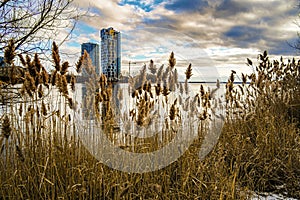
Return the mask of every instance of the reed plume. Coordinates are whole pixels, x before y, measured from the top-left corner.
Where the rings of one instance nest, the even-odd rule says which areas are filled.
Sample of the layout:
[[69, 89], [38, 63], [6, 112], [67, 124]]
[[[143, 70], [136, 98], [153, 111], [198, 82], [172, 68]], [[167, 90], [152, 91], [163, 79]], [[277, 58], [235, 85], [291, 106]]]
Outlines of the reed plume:
[[16, 55], [15, 50], [15, 44], [13, 39], [10, 39], [7, 46], [4, 51], [4, 62], [11, 66], [14, 62], [14, 59]]
[[63, 93], [63, 95], [68, 96], [68, 86], [67, 79], [65, 75], [60, 75], [60, 81], [59, 88], [61, 93]]
[[152, 74], [156, 74], [157, 70], [156, 65], [155, 67], [154, 63], [152, 59], [150, 60], [149, 69]]
[[26, 67], [26, 62], [23, 56], [21, 55], [23, 54], [18, 54], [19, 60], [20, 58], [21, 64], [22, 64], [25, 69]]
[[72, 73], [70, 82], [72, 91], [75, 91], [75, 87], [76, 79], [74, 75]]
[[176, 118], [178, 109], [176, 108], [177, 98], [171, 106], [169, 116], [170, 120], [174, 120]]
[[19, 109], [18, 112], [19, 116], [22, 116], [23, 112], [23, 103], [20, 103]]
[[168, 66], [165, 70], [165, 71], [162, 75], [162, 79], [163, 81], [167, 81], [167, 79], [170, 73], [171, 69], [172, 68]]
[[48, 89], [49, 87], [49, 77], [48, 72], [44, 69], [46, 68], [42, 67], [42, 71], [41, 74], [43, 83]]
[[169, 84], [165, 81], [163, 84], [163, 90], [162, 91], [164, 96], [170, 95], [169, 94], [170, 92], [169, 88]]
[[42, 80], [41, 78], [42, 78], [40, 74], [41, 73], [37, 73], [35, 77], [34, 78], [36, 88], [38, 88], [38, 87]]
[[43, 100], [42, 103], [42, 113], [45, 117], [47, 114], [47, 109], [45, 104]]
[[25, 72], [25, 81], [24, 85], [27, 92], [30, 96], [33, 96], [29, 93], [34, 92], [36, 91], [36, 87], [34, 78], [31, 76], [29, 72]]
[[10, 136], [12, 131], [10, 120], [8, 116], [6, 115], [5, 115], [3, 120], [2, 123], [2, 128], [1, 126], [2, 133], [7, 140]]
[[63, 63], [61, 68], [61, 72], [60, 70], [61, 75], [63, 75], [67, 73], [68, 72], [69, 64], [67, 61]]
[[158, 69], [157, 76], [157, 83], [159, 83], [161, 81], [163, 69], [164, 67], [164, 65], [160, 65], [162, 66]]
[[55, 73], [56, 78], [55, 76], [56, 83], [55, 81], [54, 85], [56, 85], [59, 90], [60, 93], [62, 93], [62, 86], [63, 88], [62, 83], [62, 78], [60, 74], [61, 73]]
[[176, 60], [174, 56], [174, 52], [171, 52], [169, 59], [169, 65], [171, 68], [172, 70], [176, 64]]
[[74, 107], [74, 103], [72, 98], [70, 97], [67, 98], [69, 107], [71, 109], [75, 108]]
[[175, 69], [174, 72], [173, 80], [174, 80], [177, 87], [178, 87], [178, 82], [179, 78], [177, 69]]
[[101, 90], [105, 90], [105, 89], [107, 85], [107, 77], [102, 73], [100, 77], [99, 83], [100, 81], [100, 86]]
[[247, 75], [246, 75], [242, 73], [242, 82], [243, 86], [246, 84], [247, 80]]
[[27, 69], [31, 76], [34, 77], [35, 77], [37, 72], [35, 68], [34, 61], [31, 61], [31, 59], [29, 55], [26, 55], [26, 63]]
[[192, 73], [192, 64], [190, 63], [185, 73], [186, 75], [186, 79], [189, 80], [193, 74]]
[[57, 82], [57, 78], [58, 74], [57, 72], [59, 71], [55, 70], [54, 70], [51, 75], [51, 82], [52, 86], [55, 86]]
[[168, 78], [169, 85], [170, 91], [175, 91], [176, 89], [176, 81], [173, 73], [171, 73]]
[[183, 83], [179, 83], [179, 90], [181, 95], [183, 95], [184, 91]]
[[16, 145], [16, 153], [21, 162], [24, 162], [25, 160], [25, 158], [20, 147], [18, 146], [20, 145]]
[[81, 71], [82, 68], [82, 65], [84, 57], [84, 54], [82, 54], [76, 64], [76, 71], [77, 73], [81, 73], [82, 69]]
[[38, 90], [38, 97], [41, 98], [42, 98], [44, 94], [43, 91], [42, 85], [39, 85]]
[[11, 66], [9, 80], [10, 78], [10, 83], [13, 85], [17, 83], [17, 79], [15, 71], [16, 71], [15, 65], [13, 63]]
[[58, 47], [55, 42], [53, 42], [52, 47], [52, 57], [54, 64], [55, 69], [58, 71], [60, 71], [61, 66], [60, 65], [60, 60], [59, 51]]
[[189, 93], [188, 80], [189, 79], [185, 79], [184, 86], [184, 88], [187, 96]]
[[37, 53], [35, 53], [33, 63], [34, 61], [34, 68], [37, 72], [38, 74], [40, 72], [43, 67], [41, 63], [40, 64], [40, 60]]
[[220, 89], [220, 82], [218, 78], [217, 81], [216, 85], [217, 89]]

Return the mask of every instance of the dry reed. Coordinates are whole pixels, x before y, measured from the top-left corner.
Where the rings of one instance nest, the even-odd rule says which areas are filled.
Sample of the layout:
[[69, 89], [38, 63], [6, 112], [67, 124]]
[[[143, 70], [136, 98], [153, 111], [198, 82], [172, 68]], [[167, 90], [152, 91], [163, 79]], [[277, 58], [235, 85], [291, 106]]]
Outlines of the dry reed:
[[[30, 102], [25, 94], [22, 98], [22, 106], [11, 106], [9, 111], [2, 115], [0, 143], [1, 147], [0, 170], [0, 199], [247, 199], [251, 198], [254, 192], [272, 192], [300, 199], [299, 187], [300, 175], [299, 169], [300, 155], [299, 117], [299, 97], [299, 62], [292, 60], [286, 63], [280, 62], [270, 62], [266, 52], [259, 56], [257, 70], [258, 74], [242, 75], [243, 85], [237, 86], [234, 81], [237, 74], [232, 73], [226, 85], [227, 112], [226, 122], [219, 140], [211, 153], [201, 161], [198, 156], [203, 140], [201, 133], [179, 159], [163, 169], [146, 173], [128, 173], [114, 170], [96, 160], [88, 151], [75, 133], [76, 125], [72, 120], [69, 113], [51, 106], [49, 102], [60, 103], [44, 93], [37, 94], [40, 88], [47, 91], [48, 87], [40, 87], [47, 81], [39, 82], [36, 88], [34, 77], [29, 72], [25, 72], [23, 87], [30, 95]], [[176, 128], [173, 122], [178, 121], [184, 109], [188, 112], [193, 109], [198, 112], [199, 121], [209, 119], [213, 97], [202, 85], [196, 97], [184, 98], [183, 86], [179, 87], [180, 94], [173, 99], [167, 85], [160, 79], [165, 71], [161, 67], [156, 73], [156, 82], [146, 83], [143, 72], [138, 82], [142, 83], [132, 91], [134, 103], [138, 105], [137, 109], [130, 110], [128, 120], [136, 120], [139, 125], [150, 124], [149, 118], [154, 119], [151, 109], [157, 106], [166, 110], [162, 133], [171, 140], [175, 133], [172, 129]], [[101, 75], [93, 82], [86, 84], [91, 88], [87, 92], [87, 108], [98, 108], [99, 115], [103, 114], [100, 110], [100, 104], [107, 105], [104, 118], [111, 126], [115, 120], [114, 107], [112, 100], [112, 89], [105, 76]], [[60, 60], [57, 47], [53, 45], [53, 61], [56, 69], [51, 76], [51, 87], [61, 87], [63, 105], [75, 103], [67, 95], [68, 88], [59, 67]], [[128, 136], [128, 144], [136, 143], [133, 149], [127, 146], [123, 148], [136, 152], [148, 152], [160, 148], [159, 139], [155, 136], [149, 141], [158, 146], [146, 144], [142, 147], [137, 146], [141, 141]], [[32, 62], [29, 56], [26, 60], [26, 68], [32, 68]], [[106, 126], [108, 134], [112, 134], [113, 127]], [[84, 61], [80, 59], [78, 66], [78, 70]], [[248, 65], [253, 66], [253, 62], [248, 58]], [[44, 70], [35, 67], [38, 74]], [[168, 103], [161, 95], [168, 96]], [[175, 68], [175, 60], [169, 63]], [[151, 96], [152, 87], [156, 94]], [[172, 76], [173, 68], [167, 76]], [[156, 131], [153, 127], [150, 131]]]

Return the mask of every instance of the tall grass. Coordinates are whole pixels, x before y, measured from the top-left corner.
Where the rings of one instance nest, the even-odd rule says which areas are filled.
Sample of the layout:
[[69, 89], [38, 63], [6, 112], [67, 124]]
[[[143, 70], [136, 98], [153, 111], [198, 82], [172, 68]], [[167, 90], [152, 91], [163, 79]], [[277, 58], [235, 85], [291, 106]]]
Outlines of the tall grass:
[[[71, 94], [75, 78], [70, 85], [66, 80], [67, 62], [61, 63], [57, 46], [53, 44], [52, 58], [55, 69], [49, 78], [37, 56], [19, 57], [27, 71], [19, 77], [24, 81], [18, 93], [20, 98], [5, 98], [4, 109], [1, 119], [0, 199], [7, 199], [246, 199], [251, 198], [253, 192], [271, 192], [293, 197], [300, 198], [300, 181], [299, 88], [299, 62], [292, 60], [287, 63], [269, 60], [266, 52], [260, 56], [257, 68], [249, 61], [255, 72], [251, 75], [242, 75], [244, 85], [235, 85], [234, 79], [237, 75], [233, 73], [228, 79], [226, 95], [226, 122], [218, 142], [212, 151], [201, 161], [198, 156], [206, 132], [200, 132], [187, 151], [176, 161], [164, 168], [153, 172], [141, 173], [128, 173], [112, 169], [98, 161], [85, 147], [76, 133], [76, 126], [72, 110], [77, 106]], [[180, 119], [180, 111], [195, 109], [191, 106], [186, 106], [180, 97], [170, 98], [168, 94], [174, 90], [168, 86], [168, 77], [178, 77], [175, 67], [176, 63], [175, 57], [172, 53], [169, 60], [169, 66], [156, 69], [152, 60], [149, 67], [153, 75], [153, 79], [145, 78], [144, 70], [135, 80], [131, 80], [131, 86], [128, 90], [132, 96], [130, 101], [132, 110], [124, 119], [130, 119], [140, 126], [149, 127], [148, 117], [153, 115], [151, 106], [164, 106], [168, 124]], [[111, 100], [111, 88], [105, 77], [95, 77], [91, 67], [86, 69], [90, 76], [87, 104], [98, 121], [105, 122], [104, 129], [108, 135], [113, 135], [114, 122], [117, 115], [112, 111], [114, 107]], [[208, 119], [211, 113], [212, 95], [201, 87], [191, 103], [199, 104], [199, 123]], [[173, 81], [183, 95], [189, 78], [193, 73], [190, 65], [186, 72], [186, 81], [184, 85]], [[131, 138], [124, 144], [128, 151], [143, 152], [143, 148], [130, 148], [138, 143]], [[90, 67], [86, 54], [79, 59], [76, 67], [79, 72], [83, 66]], [[14, 82], [1, 83], [1, 92], [14, 85]], [[7, 52], [7, 61], [13, 64], [15, 52]], [[146, 151], [154, 151], [155, 139]], [[50, 90], [57, 90], [56, 95], [50, 95]], [[9, 46], [5, 51], [13, 51], [13, 46]], [[100, 104], [105, 105], [107, 109], [101, 110]], [[164, 142], [169, 142], [173, 136], [169, 136]], [[148, 84], [153, 86], [154, 90], [149, 89]], [[140, 87], [133, 86], [137, 81]], [[148, 83], [144, 80], [154, 80]]]
[[293, 59], [285, 63], [282, 58], [280, 62], [275, 60], [271, 62], [266, 51], [263, 54], [259, 55], [258, 66], [254, 67], [252, 61], [248, 59], [248, 64], [255, 69], [255, 73], [248, 75], [242, 74], [243, 85], [234, 86], [234, 78], [236, 75], [232, 73], [227, 84], [227, 103], [228, 119], [222, 136], [220, 142], [228, 149], [225, 156], [224, 155], [229, 167], [235, 169], [238, 174], [238, 180], [243, 187], [247, 187], [252, 190], [260, 192], [264, 191], [278, 193], [299, 198], [300, 192], [300, 158], [299, 152], [300, 148], [299, 121], [300, 104], [299, 97], [300, 92], [299, 83], [300, 62]]

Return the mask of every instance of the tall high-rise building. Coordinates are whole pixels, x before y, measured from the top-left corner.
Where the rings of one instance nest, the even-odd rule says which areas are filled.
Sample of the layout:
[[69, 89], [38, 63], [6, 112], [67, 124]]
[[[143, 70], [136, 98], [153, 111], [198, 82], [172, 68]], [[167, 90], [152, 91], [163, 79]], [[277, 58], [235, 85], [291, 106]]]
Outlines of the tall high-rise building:
[[99, 49], [99, 45], [94, 43], [83, 43], [81, 46], [81, 53], [83, 56], [84, 50], [86, 50], [90, 57], [92, 61], [92, 63], [95, 68], [95, 72], [98, 74], [100, 74], [100, 65], [99, 58], [100, 60]]
[[101, 65], [102, 73], [105, 74], [109, 81], [118, 81], [120, 77], [121, 71], [121, 33], [115, 30], [111, 27], [107, 29], [102, 29], [100, 34], [101, 40]]
[[0, 56], [0, 65], [1, 67], [5, 65], [4, 58], [5, 57]]

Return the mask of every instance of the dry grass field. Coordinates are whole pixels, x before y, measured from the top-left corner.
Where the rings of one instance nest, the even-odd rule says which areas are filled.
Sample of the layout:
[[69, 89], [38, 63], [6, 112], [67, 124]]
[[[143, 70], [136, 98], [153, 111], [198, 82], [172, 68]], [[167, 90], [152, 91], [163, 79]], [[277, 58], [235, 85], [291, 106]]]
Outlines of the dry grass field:
[[[250, 199], [254, 193], [267, 192], [300, 199], [300, 135], [299, 131], [300, 103], [300, 60], [271, 60], [265, 51], [259, 58], [256, 65], [248, 58], [248, 65], [254, 69], [254, 74], [231, 74], [228, 79], [223, 107], [225, 112], [223, 129], [218, 141], [209, 154], [202, 160], [198, 155], [206, 132], [199, 128], [198, 135], [180, 158], [168, 166], [155, 171], [143, 173], [129, 173], [110, 168], [95, 158], [87, 149], [76, 132], [78, 124], [74, 122], [73, 110], [77, 107], [71, 94], [75, 87], [75, 77], [69, 83], [66, 77], [69, 64], [60, 60], [59, 51], [54, 42], [52, 53], [53, 64], [55, 68], [50, 77], [36, 55], [18, 56], [25, 70], [22, 75], [9, 74], [10, 82], [2, 82], [0, 91], [2, 111], [0, 118], [1, 124], [0, 143], [1, 147], [0, 166], [0, 199]], [[212, 93], [201, 87], [198, 93], [192, 96], [188, 106], [184, 100], [188, 80], [192, 75], [192, 66], [188, 67], [185, 75], [186, 83], [177, 83], [176, 60], [172, 53], [167, 68], [155, 69], [152, 63], [144, 67], [152, 71], [153, 78], [146, 77], [143, 72], [130, 82], [131, 88], [128, 92], [136, 106], [128, 116], [123, 116], [123, 121], [130, 120], [141, 127], [151, 127], [146, 130], [156, 131], [150, 120], [155, 116], [151, 109], [164, 105], [166, 116], [161, 132], [161, 141], [154, 137], [144, 142], [133, 138], [126, 140], [124, 150], [141, 153], [153, 151], [170, 142], [176, 135], [175, 127], [180, 126], [182, 116], [198, 118], [197, 127], [209, 120], [215, 107], [221, 105], [215, 103]], [[83, 55], [76, 64], [78, 72], [83, 66], [91, 75], [91, 80], [98, 79], [87, 84], [90, 89], [86, 105], [93, 111], [87, 115], [94, 115], [95, 120], [103, 125], [103, 130], [112, 141], [116, 116], [111, 101], [112, 91], [104, 76], [98, 77], [93, 73], [87, 58]], [[12, 42], [5, 52], [5, 60], [13, 67], [16, 54]], [[23, 79], [19, 89], [15, 89], [15, 79]], [[177, 88], [182, 96], [168, 96]], [[235, 79], [238, 75], [243, 80], [243, 84], [235, 84]], [[57, 89], [57, 95], [53, 96], [48, 94]], [[134, 87], [135, 82], [143, 87]], [[105, 106], [104, 111], [99, 108]]]

